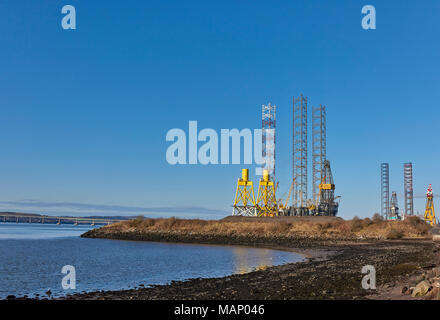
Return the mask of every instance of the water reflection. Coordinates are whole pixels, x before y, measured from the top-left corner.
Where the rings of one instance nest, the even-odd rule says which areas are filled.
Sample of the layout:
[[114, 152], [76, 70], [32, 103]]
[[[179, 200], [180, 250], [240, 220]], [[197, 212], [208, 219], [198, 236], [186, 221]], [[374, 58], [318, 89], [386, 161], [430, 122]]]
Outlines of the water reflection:
[[273, 251], [268, 249], [259, 249], [255, 251], [249, 249], [245, 247], [236, 247], [233, 251], [235, 258], [235, 273], [242, 274], [257, 270], [265, 270], [266, 268], [274, 265], [273, 260]]
[[[236, 273], [245, 273], [255, 270], [265, 269], [269, 266], [301, 261], [302, 257], [294, 253], [257, 248], [207, 245], [161, 243], [80, 238], [80, 234], [91, 226], [87, 226], [0, 223], [0, 300], [11, 294], [18, 296], [27, 295], [31, 297], [36, 294], [44, 295], [49, 288], [54, 296], [58, 296], [76, 292], [102, 290], [115, 290], [133, 288], [141, 284], [145, 286], [195, 278], [220, 277]], [[63, 290], [61, 285], [64, 275], [61, 271], [64, 265], [76, 266], [76, 290]]]

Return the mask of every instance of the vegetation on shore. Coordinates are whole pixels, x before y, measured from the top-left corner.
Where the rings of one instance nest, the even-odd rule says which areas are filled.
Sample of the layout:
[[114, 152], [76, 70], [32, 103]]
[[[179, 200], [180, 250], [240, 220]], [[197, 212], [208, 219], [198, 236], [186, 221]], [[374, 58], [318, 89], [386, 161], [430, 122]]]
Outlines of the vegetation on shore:
[[351, 220], [344, 220], [340, 218], [316, 217], [309, 219], [303, 219], [295, 217], [265, 218], [251, 218], [241, 219], [233, 217], [220, 220], [210, 220], [167, 218], [151, 219], [140, 216], [135, 219], [121, 222], [100, 228], [98, 232], [107, 234], [118, 233], [173, 233], [195, 235], [204, 235], [233, 236], [237, 235], [263, 237], [308, 237], [312, 238], [345, 239], [349, 238], [358, 239], [390, 239], [413, 238], [428, 238], [430, 227], [425, 222], [416, 217], [409, 217], [403, 221], [384, 221], [379, 215], [375, 215], [372, 219], [368, 218], [363, 219], [355, 218]]

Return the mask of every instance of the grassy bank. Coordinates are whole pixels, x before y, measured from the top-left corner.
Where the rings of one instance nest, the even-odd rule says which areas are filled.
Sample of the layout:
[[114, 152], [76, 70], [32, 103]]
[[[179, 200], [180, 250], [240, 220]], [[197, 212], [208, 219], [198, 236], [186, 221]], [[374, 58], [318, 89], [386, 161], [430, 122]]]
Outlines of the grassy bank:
[[423, 221], [416, 217], [410, 217], [403, 221], [385, 221], [376, 215], [373, 219], [368, 218], [362, 219], [355, 218], [351, 220], [344, 220], [340, 218], [326, 217], [289, 217], [267, 218], [241, 217], [229, 217], [219, 220], [179, 219], [175, 218], [159, 219], [152, 219], [141, 217], [131, 220], [121, 222], [90, 231], [84, 235], [88, 237], [122, 238], [129, 239], [131, 235], [155, 235], [160, 238], [148, 237], [143, 240], [160, 240], [161, 236], [170, 234], [183, 236], [200, 237], [206, 236], [222, 238], [233, 237], [244, 237], [271, 238], [275, 237], [292, 238], [311, 238], [336, 240], [341, 239], [399, 239], [403, 238], [412, 239], [428, 237], [430, 227]]

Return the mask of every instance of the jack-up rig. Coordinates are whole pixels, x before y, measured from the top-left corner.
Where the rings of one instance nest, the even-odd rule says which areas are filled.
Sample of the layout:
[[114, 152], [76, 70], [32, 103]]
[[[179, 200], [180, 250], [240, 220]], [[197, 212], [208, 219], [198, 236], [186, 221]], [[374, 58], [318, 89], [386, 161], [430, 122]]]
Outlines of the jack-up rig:
[[385, 220], [404, 220], [406, 216], [410, 216], [414, 215], [413, 204], [413, 168], [412, 163], [406, 163], [403, 165], [404, 191], [404, 206], [401, 214], [399, 210], [397, 195], [396, 191], [392, 191], [390, 199], [390, 188], [389, 167], [389, 163], [382, 163], [380, 167], [381, 180], [381, 214]]
[[[276, 106], [270, 104], [262, 106], [262, 154], [264, 166], [262, 179], [260, 179], [257, 197], [255, 201], [252, 181], [249, 180], [249, 169], [242, 169], [242, 178], [238, 180], [236, 194], [233, 206], [233, 215], [252, 216], [336, 216], [340, 205], [336, 200], [341, 197], [335, 197], [335, 188], [330, 163], [326, 158], [326, 106], [320, 105], [312, 108], [312, 187], [313, 195], [312, 199], [308, 199], [308, 171], [307, 167], [308, 161], [308, 137], [307, 133], [308, 125], [307, 117], [308, 109], [308, 98], [301, 95], [293, 100], [293, 152], [292, 156], [293, 172], [291, 183], [287, 197], [277, 199], [276, 195], [278, 184], [275, 179], [276, 121]], [[293, 205], [288, 205], [291, 198]]]
[[[409, 216], [414, 216], [414, 207], [413, 203], [414, 199], [413, 186], [413, 167], [412, 163], [404, 163], [403, 167], [404, 183], [404, 206], [402, 214], [400, 216], [397, 198], [397, 193], [393, 190], [390, 201], [389, 193], [390, 191], [389, 183], [389, 163], [381, 163], [381, 211], [382, 215], [385, 220], [403, 220]], [[419, 217], [424, 219], [424, 221], [432, 226], [436, 225], [438, 223], [435, 216], [434, 204], [433, 199], [434, 197], [431, 183], [429, 185], [426, 194], [426, 204], [424, 216]]]

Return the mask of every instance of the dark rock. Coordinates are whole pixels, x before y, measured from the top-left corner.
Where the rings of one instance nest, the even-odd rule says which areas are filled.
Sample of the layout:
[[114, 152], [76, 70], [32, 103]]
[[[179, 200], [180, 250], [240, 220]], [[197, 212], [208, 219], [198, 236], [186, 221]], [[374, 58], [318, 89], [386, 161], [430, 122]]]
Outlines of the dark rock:
[[433, 288], [429, 293], [429, 299], [436, 300], [440, 300], [440, 288]]

